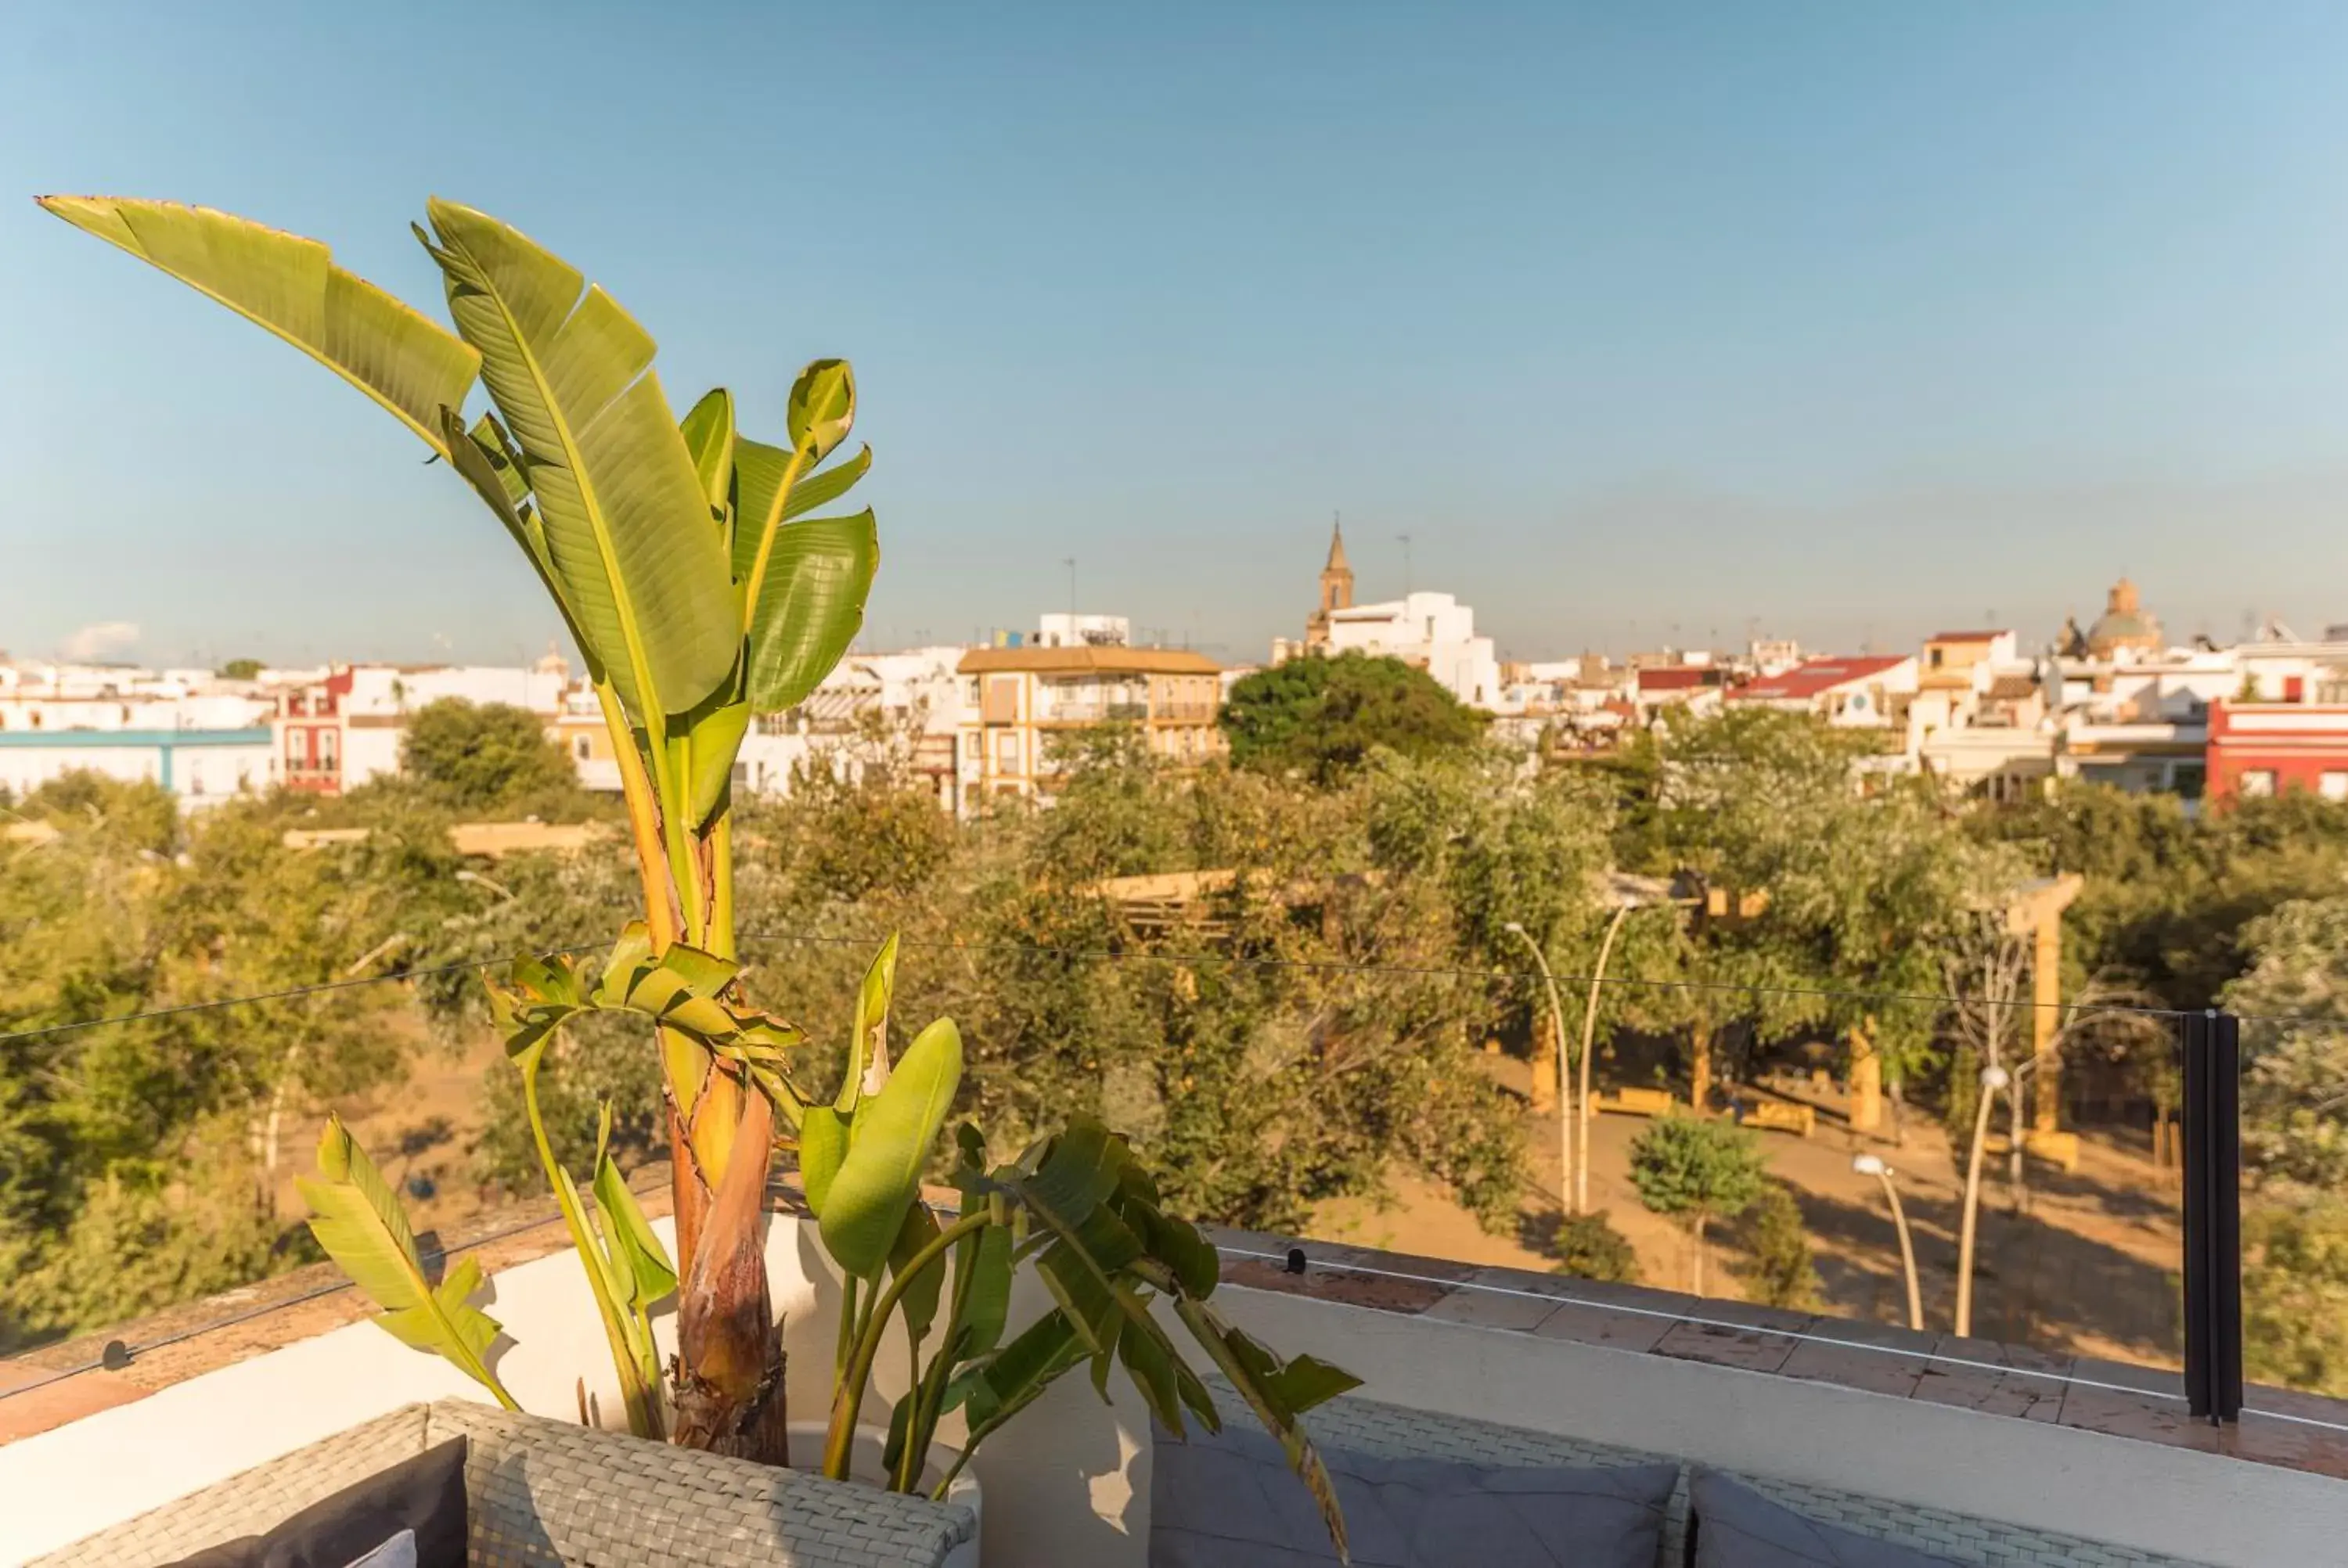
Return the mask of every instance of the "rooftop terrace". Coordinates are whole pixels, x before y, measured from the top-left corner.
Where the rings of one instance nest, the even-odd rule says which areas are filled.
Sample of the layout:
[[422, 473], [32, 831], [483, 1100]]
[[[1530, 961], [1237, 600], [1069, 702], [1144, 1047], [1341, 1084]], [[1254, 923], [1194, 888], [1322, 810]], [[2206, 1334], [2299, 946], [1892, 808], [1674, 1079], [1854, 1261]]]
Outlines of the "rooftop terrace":
[[[1791, 1498], [1853, 1494], [1952, 1561], [2260, 1565], [2337, 1561], [2348, 1501], [2348, 1404], [2255, 1387], [2237, 1424], [2189, 1419], [2177, 1373], [1671, 1293], [1259, 1234], [1224, 1231], [1222, 1307], [1243, 1328], [1344, 1364], [1365, 1387], [1313, 1419], [1325, 1447], [1393, 1441], [1395, 1409], [1456, 1436], [1492, 1422], [1535, 1440], [1661, 1454], [1767, 1481]], [[479, 1396], [478, 1388], [364, 1322], [366, 1304], [323, 1266], [5, 1364], [0, 1391], [0, 1562], [25, 1561], [411, 1401]], [[980, 1450], [986, 1562], [1001, 1565], [1147, 1562], [1155, 1437], [1135, 1400], [1106, 1405], [1073, 1378]], [[499, 1211], [443, 1239], [449, 1250], [477, 1250], [492, 1271], [493, 1308], [514, 1339], [498, 1367], [527, 1409], [576, 1419], [575, 1376], [606, 1409], [614, 1397], [575, 1262], [544, 1204]], [[814, 1409], [825, 1397], [838, 1296], [791, 1191], [778, 1190], [767, 1250], [790, 1352], [793, 1407]], [[2105, 1543], [2102, 1554], [1995, 1555], [1994, 1539], [1935, 1534], [1942, 1520], [1994, 1522], [2027, 1535]], [[638, 1184], [654, 1210], [664, 1189], [653, 1170]], [[131, 1352], [104, 1367], [109, 1339]]]

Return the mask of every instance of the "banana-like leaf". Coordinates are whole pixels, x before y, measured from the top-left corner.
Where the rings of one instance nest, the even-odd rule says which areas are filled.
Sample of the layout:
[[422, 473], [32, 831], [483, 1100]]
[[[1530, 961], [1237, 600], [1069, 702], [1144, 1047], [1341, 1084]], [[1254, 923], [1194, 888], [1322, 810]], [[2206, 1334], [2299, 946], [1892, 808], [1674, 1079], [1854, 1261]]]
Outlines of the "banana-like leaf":
[[852, 1114], [860, 1097], [879, 1091], [888, 1079], [887, 1030], [893, 992], [893, 982], [900, 949], [900, 933], [893, 932], [885, 939], [861, 982], [857, 1000], [846, 1073], [834, 1104], [842, 1116]]
[[856, 455], [821, 470], [806, 473], [795, 482], [782, 509], [781, 519], [785, 524], [839, 498], [854, 487], [870, 469], [873, 459], [870, 446], [861, 447]]
[[962, 1266], [970, 1270], [970, 1282], [962, 1298], [959, 1356], [971, 1360], [990, 1354], [999, 1345], [1006, 1324], [1013, 1274], [1013, 1250], [1011, 1232], [1003, 1225], [990, 1225], [980, 1231]]
[[690, 822], [696, 832], [706, 826], [727, 799], [734, 767], [751, 718], [751, 709], [747, 702], [734, 702], [706, 710], [693, 721], [687, 738], [691, 763], [686, 774], [691, 795]]
[[605, 968], [592, 995], [598, 1005], [609, 1007], [623, 1006], [641, 972], [654, 961], [648, 925], [644, 920], [631, 920], [623, 928], [607, 957]]
[[[941, 1259], [911, 1278], [900, 1294], [898, 1309], [903, 1319], [907, 1334], [916, 1341], [926, 1337], [935, 1319], [946, 1271]], [[917, 1201], [909, 1206], [888, 1259], [888, 1269], [893, 1279], [923, 1246], [936, 1240], [942, 1231], [937, 1219], [925, 1204]]]
[[440, 410], [462, 406], [481, 359], [474, 348], [382, 290], [334, 265], [327, 245], [213, 210], [146, 200], [51, 195], [38, 198], [39, 204], [59, 218], [149, 262], [305, 352], [366, 394], [445, 456], [449, 450]]
[[875, 515], [869, 509], [852, 516], [803, 520], [778, 528], [775, 534], [760, 591], [749, 609], [747, 689], [751, 708], [759, 712], [781, 712], [804, 701], [844, 657], [862, 626], [866, 604], [880, 559]]
[[[675, 1290], [679, 1279], [670, 1258], [606, 1148], [599, 1148], [592, 1188], [605, 1244], [617, 1265], [613, 1275], [623, 1285], [623, 1303], [634, 1312], [645, 1312]], [[602, 1110], [603, 1126], [608, 1129], [611, 1112], [608, 1101]]]
[[874, 1279], [896, 1241], [908, 1208], [916, 1201], [921, 1173], [957, 1091], [963, 1069], [963, 1047], [953, 1022], [942, 1019], [929, 1026], [911, 1043], [881, 1092], [860, 1102], [850, 1124], [849, 1151], [829, 1187], [819, 1230], [827, 1250], [847, 1273], [860, 1278]]
[[519, 456], [492, 416], [484, 415], [469, 432], [456, 409], [442, 409], [443, 433], [451, 466], [490, 508], [523, 552], [562, 619], [575, 646], [580, 649], [592, 680], [601, 683], [606, 674], [596, 650], [574, 619], [547, 547], [542, 522], [528, 501], [528, 486]]
[[848, 1121], [831, 1105], [813, 1105], [807, 1109], [799, 1126], [799, 1165], [809, 1211], [820, 1221], [827, 1206], [829, 1190], [847, 1155], [850, 1136]]
[[844, 440], [853, 425], [856, 409], [856, 393], [852, 370], [847, 360], [820, 358], [806, 366], [795, 382], [787, 403], [786, 425], [795, 449], [805, 455], [805, 467], [811, 470]]
[[829, 468], [817, 470], [803, 458], [795, 465], [791, 450], [742, 438], [735, 447], [734, 528], [731, 559], [735, 582], [747, 585], [756, 569], [757, 555], [768, 535], [779, 527], [845, 495], [870, 469], [872, 459], [870, 446]]
[[310, 1210], [309, 1227], [320, 1245], [366, 1296], [387, 1314], [382, 1325], [406, 1344], [438, 1354], [491, 1391], [508, 1409], [518, 1408], [487, 1365], [484, 1353], [499, 1330], [497, 1323], [469, 1303], [482, 1280], [478, 1264], [469, 1257], [448, 1272], [438, 1290], [427, 1280], [401, 1202], [337, 1117], [330, 1117], [318, 1146], [316, 1176], [298, 1178], [296, 1186]]
[[462, 337], [481, 353], [481, 375], [524, 457], [557, 579], [572, 615], [630, 713], [640, 723], [694, 710], [731, 678], [739, 654], [741, 628], [725, 559], [689, 450], [652, 369], [652, 338], [600, 288], [587, 288], [582, 274], [509, 226], [473, 210], [435, 198], [427, 206], [433, 233], [417, 235], [444, 273], [451, 314]]
[[1331, 1478], [1288, 1396], [1294, 1392], [1308, 1395], [1316, 1403], [1360, 1384], [1358, 1379], [1317, 1360], [1292, 1379], [1284, 1379], [1280, 1364], [1263, 1346], [1228, 1323], [1206, 1302], [1179, 1297], [1175, 1303], [1177, 1314], [1254, 1412], [1266, 1430], [1279, 1440], [1291, 1465], [1316, 1501], [1326, 1528], [1341, 1558], [1347, 1558], [1345, 1526]]
[[705, 395], [686, 415], [680, 426], [713, 518], [722, 524], [728, 520], [736, 436], [734, 404], [730, 392], [721, 386]]
[[1123, 1175], [1116, 1203], [1117, 1214], [1137, 1235], [1147, 1255], [1169, 1269], [1180, 1293], [1202, 1300], [1211, 1296], [1220, 1281], [1220, 1255], [1189, 1222], [1165, 1214], [1159, 1207], [1155, 1184], [1138, 1164], [1128, 1166]]
[[1056, 1311], [1045, 1314], [1018, 1336], [991, 1361], [960, 1375], [949, 1387], [945, 1408], [964, 1407], [970, 1433], [964, 1444], [965, 1452], [1044, 1393], [1056, 1379], [1086, 1360], [1086, 1348], [1063, 1316]]

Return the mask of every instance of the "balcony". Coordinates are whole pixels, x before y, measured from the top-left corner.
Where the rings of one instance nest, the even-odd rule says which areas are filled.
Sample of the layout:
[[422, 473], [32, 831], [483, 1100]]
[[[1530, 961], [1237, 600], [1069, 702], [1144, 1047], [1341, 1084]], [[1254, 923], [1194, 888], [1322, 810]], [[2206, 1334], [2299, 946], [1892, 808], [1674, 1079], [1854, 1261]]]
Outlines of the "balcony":
[[1146, 702], [1115, 701], [1086, 697], [1049, 700], [1039, 706], [1035, 721], [1040, 723], [1138, 723], [1149, 717], [1149, 707]]
[[[1365, 1388], [1311, 1418], [1324, 1450], [1509, 1455], [1493, 1462], [1615, 1463], [1654, 1455], [1735, 1472], [1769, 1497], [1968, 1562], [2269, 1565], [2335, 1562], [2348, 1516], [2348, 1406], [2259, 1389], [2238, 1426], [2189, 1421], [2174, 1373], [1621, 1286], [1248, 1233], [1222, 1232], [1224, 1312], [1272, 1343], [1327, 1357], [1363, 1377]], [[38, 1555], [413, 1401], [479, 1397], [477, 1387], [363, 1321], [365, 1305], [320, 1267], [0, 1367], [0, 1561]], [[1140, 1568], [1149, 1555], [1158, 1442], [1134, 1399], [1106, 1406], [1074, 1376], [980, 1450], [985, 1562], [1001, 1568], [1079, 1563]], [[578, 1266], [543, 1203], [481, 1218], [451, 1249], [479, 1252], [492, 1271], [493, 1309], [513, 1338], [498, 1368], [527, 1409], [576, 1419], [576, 1375], [607, 1410], [616, 1399]], [[826, 1397], [839, 1296], [789, 1191], [777, 1191], [767, 1254], [787, 1332], [793, 1409], [819, 1409]], [[637, 1184], [655, 1208], [666, 1186], [654, 1167]], [[1672, 1501], [1669, 1532], [1686, 1530], [1685, 1485]], [[1031, 1280], [1014, 1319], [1045, 1306]], [[129, 1348], [104, 1367], [108, 1340]]]

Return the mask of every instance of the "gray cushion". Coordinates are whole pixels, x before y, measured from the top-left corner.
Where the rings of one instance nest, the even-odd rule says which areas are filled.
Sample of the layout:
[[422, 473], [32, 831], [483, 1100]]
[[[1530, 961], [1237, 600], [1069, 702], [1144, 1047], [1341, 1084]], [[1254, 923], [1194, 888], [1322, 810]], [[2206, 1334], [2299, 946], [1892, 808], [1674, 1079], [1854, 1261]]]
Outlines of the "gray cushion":
[[1698, 1470], [1691, 1485], [1694, 1536], [1694, 1568], [1957, 1568], [1949, 1561], [1816, 1521], [1774, 1502], [1716, 1471]]
[[[1653, 1568], [1658, 1560], [1666, 1507], [1679, 1473], [1676, 1465], [1581, 1468], [1485, 1466], [1428, 1460], [1391, 1460], [1323, 1450], [1346, 1520], [1352, 1560], [1360, 1568]], [[1184, 1443], [1160, 1430], [1153, 1452], [1150, 1568], [1282, 1568], [1338, 1562], [1310, 1492], [1291, 1471], [1277, 1442], [1261, 1431], [1231, 1425], [1220, 1435], [1195, 1433]]]

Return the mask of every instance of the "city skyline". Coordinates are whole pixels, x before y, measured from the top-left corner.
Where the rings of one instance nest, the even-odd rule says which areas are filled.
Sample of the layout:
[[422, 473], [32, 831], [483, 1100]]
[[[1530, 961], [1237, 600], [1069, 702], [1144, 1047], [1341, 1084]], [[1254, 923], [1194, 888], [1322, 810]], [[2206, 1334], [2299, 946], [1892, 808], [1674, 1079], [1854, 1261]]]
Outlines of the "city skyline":
[[[2036, 641], [2129, 572], [2178, 635], [2238, 636], [2249, 613], [2311, 630], [2348, 617], [2348, 229], [2329, 193], [2348, 118], [2324, 67], [2348, 42], [2348, 13], [2310, 5], [2223, 19], [2191, 5], [2108, 5], [1982, 16], [1684, 5], [1628, 15], [1491, 5], [1459, 14], [1189, 11], [1179, 17], [827, 15], [823, 65], [767, 92], [786, 21], [736, 6], [562, 31], [530, 5], [387, 36], [355, 19], [153, 15], [132, 5], [35, 15], [0, 81], [0, 141], [16, 190], [116, 190], [206, 201], [325, 239], [345, 263], [438, 314], [432, 272], [403, 231], [432, 190], [480, 203], [575, 260], [654, 332], [673, 405], [725, 379], [765, 425], [800, 360], [835, 351], [857, 360], [885, 555], [867, 630], [872, 646], [1021, 625], [1066, 600], [1063, 561], [1076, 557], [1081, 603], [1249, 662], [1302, 625], [1333, 508], [1348, 517], [1365, 600], [1400, 593], [1405, 532], [1419, 585], [1455, 592], [1511, 658], [1774, 633], [1834, 651], [1900, 645], [1987, 611]], [[557, 631], [510, 544], [351, 393], [124, 258], [93, 254], [22, 200], [0, 209], [0, 280], [26, 308], [0, 382], [0, 646], [42, 657], [96, 630], [121, 658], [514, 658]], [[481, 113], [527, 39], [577, 91], [526, 136]]]

